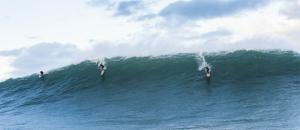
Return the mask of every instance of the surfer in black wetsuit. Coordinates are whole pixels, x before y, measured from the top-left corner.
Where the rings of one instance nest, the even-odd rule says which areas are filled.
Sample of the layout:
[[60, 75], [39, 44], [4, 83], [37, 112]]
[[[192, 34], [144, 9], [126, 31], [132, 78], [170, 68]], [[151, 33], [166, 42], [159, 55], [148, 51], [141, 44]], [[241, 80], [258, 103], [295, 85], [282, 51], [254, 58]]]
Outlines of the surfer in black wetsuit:
[[98, 68], [100, 75], [103, 80], [104, 77], [104, 73], [105, 67], [101, 62], [98, 66]]
[[207, 67], [209, 66], [205, 67], [205, 71], [206, 75], [205, 74], [206, 78], [210, 79], [211, 75], [211, 71], [209, 67]]
[[41, 71], [40, 72], [39, 78], [44, 78], [44, 73], [45, 72]]
[[210, 73], [210, 71], [209, 67], [205, 67], [205, 71], [206, 73]]
[[104, 70], [104, 65], [101, 63], [99, 66], [99, 70], [101, 71]]

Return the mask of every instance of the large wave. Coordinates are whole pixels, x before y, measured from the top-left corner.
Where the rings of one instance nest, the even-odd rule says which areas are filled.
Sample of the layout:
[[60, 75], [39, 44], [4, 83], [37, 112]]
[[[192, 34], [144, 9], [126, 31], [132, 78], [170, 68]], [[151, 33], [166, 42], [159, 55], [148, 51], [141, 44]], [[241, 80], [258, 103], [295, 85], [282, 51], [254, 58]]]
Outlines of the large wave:
[[[287, 51], [250, 51], [242, 50], [233, 52], [198, 54], [187, 54], [167, 55], [155, 57], [132, 57], [128, 58], [120, 57], [105, 59], [107, 69], [105, 73], [105, 77], [101, 79], [97, 67], [97, 63], [93, 61], [85, 61], [81, 63], [64, 67], [57, 70], [53, 70], [46, 74], [44, 80], [39, 79], [36, 74], [22, 78], [10, 79], [4, 82], [0, 83], [0, 114], [11, 114], [20, 112], [22, 109], [34, 106], [44, 106], [49, 103], [62, 102], [65, 100], [70, 99], [76, 95], [80, 95], [82, 91], [86, 91], [98, 88], [104, 89], [101, 93], [92, 98], [100, 98], [104, 95], [110, 94], [116, 96], [120, 101], [123, 98], [130, 98], [130, 93], [124, 97], [118, 97], [119, 94], [127, 90], [138, 87], [139, 90], [131, 94], [138, 93], [142, 91], [153, 91], [150, 93], [159, 93], [163, 87], [161, 86], [168, 86], [169, 89], [173, 86], [183, 86], [187, 87], [196, 86], [205, 86], [209, 84], [203, 77], [202, 66], [209, 65], [212, 69], [212, 79], [210, 84], [216, 86], [228, 83], [244, 82], [252, 81], [263, 78], [282, 76], [300, 76], [300, 57], [298, 53]], [[92, 106], [98, 103], [93, 104], [88, 104]]]

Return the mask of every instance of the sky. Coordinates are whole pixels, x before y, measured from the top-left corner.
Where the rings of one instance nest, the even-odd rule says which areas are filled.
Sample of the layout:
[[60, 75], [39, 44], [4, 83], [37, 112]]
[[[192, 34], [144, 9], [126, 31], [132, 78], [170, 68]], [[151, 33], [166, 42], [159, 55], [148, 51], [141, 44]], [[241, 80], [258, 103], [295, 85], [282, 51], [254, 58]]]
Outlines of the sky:
[[82, 61], [88, 59], [95, 59], [103, 57], [124, 56], [141, 56], [196, 52], [212, 52], [245, 49], [257, 49], [261, 50], [272, 49], [292, 50], [300, 53], [300, 0], [42, 0], [9, 0], [0, 2], [0, 81], [13, 77], [19, 77], [38, 72], [42, 69], [46, 71]]

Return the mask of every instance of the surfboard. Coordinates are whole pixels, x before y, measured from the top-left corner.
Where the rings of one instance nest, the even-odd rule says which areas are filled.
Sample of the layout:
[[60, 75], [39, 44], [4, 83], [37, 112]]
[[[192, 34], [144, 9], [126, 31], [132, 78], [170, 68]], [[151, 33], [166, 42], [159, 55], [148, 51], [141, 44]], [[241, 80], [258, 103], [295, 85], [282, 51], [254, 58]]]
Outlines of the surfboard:
[[102, 71], [101, 69], [100, 75], [103, 76], [105, 72], [104, 68]]
[[210, 73], [206, 73], [206, 77], [209, 78], [211, 77], [211, 74]]
[[38, 76], [39, 78], [43, 78], [45, 76], [40, 74]]
[[206, 73], [205, 76], [208, 82], [209, 80], [210, 82], [211, 77], [211, 73]]

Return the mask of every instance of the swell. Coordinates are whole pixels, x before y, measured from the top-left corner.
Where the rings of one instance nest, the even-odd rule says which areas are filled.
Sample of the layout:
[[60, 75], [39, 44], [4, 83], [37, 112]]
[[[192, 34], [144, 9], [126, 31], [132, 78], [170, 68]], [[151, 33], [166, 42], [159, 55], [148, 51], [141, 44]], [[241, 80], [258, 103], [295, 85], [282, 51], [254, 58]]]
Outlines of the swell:
[[290, 51], [281, 51], [277, 50], [271, 51], [247, 51], [243, 50], [241, 51], [237, 51], [229, 53], [221, 54], [211, 54], [206, 57], [207, 61], [213, 66], [214, 74], [218, 79], [223, 80], [248, 80], [267, 77], [285, 75], [285, 76], [292, 75], [300, 75], [300, 54]]
[[[199, 54], [178, 54], [176, 55], [170, 55], [155, 57], [130, 57], [132, 58], [117, 57], [105, 60], [107, 68], [104, 79], [100, 79], [96, 63], [92, 61], [85, 61], [79, 64], [74, 65], [70, 65], [60, 69], [51, 71], [46, 75], [44, 80], [40, 80], [36, 74], [26, 77], [15, 79], [11, 79], [4, 82], [0, 83], [0, 112], [3, 113], [12, 111], [22, 107], [42, 104], [60, 101], [72, 97], [75, 93], [96, 87], [113, 87], [123, 89], [130, 89], [130, 86], [136, 86], [140, 87], [149, 86], [170, 86], [175, 85], [187, 86], [190, 84], [206, 85], [206, 81], [203, 78], [203, 72], [199, 72], [198, 68], [204, 64], [203, 59], [199, 58]], [[241, 50], [241, 51], [218, 53], [212, 53], [204, 54], [205, 59], [212, 68], [212, 83], [217, 84], [238, 81], [244, 81], [255, 80], [259, 78], [266, 78], [274, 76], [300, 76], [300, 57], [298, 53], [287, 51], [249, 51]]]

